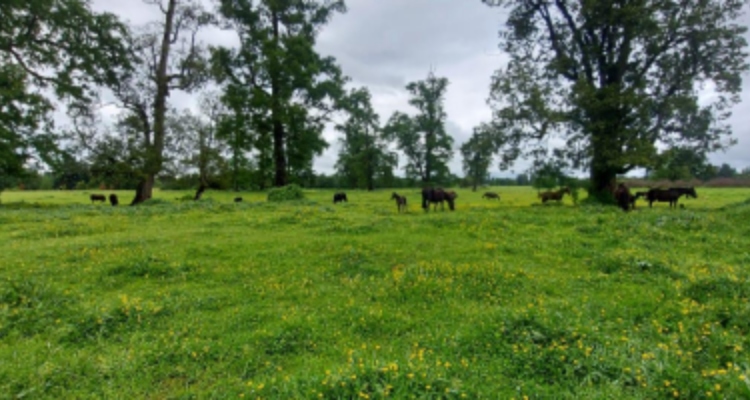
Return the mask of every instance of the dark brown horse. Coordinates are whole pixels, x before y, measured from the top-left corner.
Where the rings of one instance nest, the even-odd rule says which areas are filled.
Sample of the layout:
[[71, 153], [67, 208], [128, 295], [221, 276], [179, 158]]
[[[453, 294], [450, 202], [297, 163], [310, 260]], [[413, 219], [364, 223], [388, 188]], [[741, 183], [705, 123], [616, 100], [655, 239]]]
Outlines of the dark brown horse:
[[691, 188], [680, 188], [658, 189], [652, 189], [647, 192], [646, 198], [649, 203], [649, 207], [653, 207], [653, 202], [668, 202], [670, 208], [677, 208], [679, 198], [684, 194], [688, 197], [697, 198], [697, 194], [694, 188], [690, 187]]
[[336, 194], [335, 192], [333, 199], [333, 203], [335, 204], [342, 201], [347, 202], [348, 202], [347, 196], [346, 193], [342, 192], [337, 192]]
[[116, 206], [120, 203], [116, 194], [113, 193], [109, 195], [109, 200], [112, 206]]
[[613, 194], [618, 205], [622, 210], [627, 212], [632, 208], [634, 208], [635, 196], [631, 194], [630, 189], [621, 182], [614, 191]]
[[243, 200], [243, 198], [241, 197], [235, 197], [234, 200], [234, 202], [239, 203], [237, 202], [242, 202]]
[[391, 199], [396, 201], [397, 206], [399, 214], [403, 210], [405, 213], [407, 210], [407, 200], [406, 196], [403, 196], [399, 195], [395, 192], [393, 192], [392, 195]]
[[106, 197], [105, 195], [97, 194], [91, 194], [90, 197], [91, 202], [93, 203], [97, 201], [104, 202], [106, 202]]
[[422, 190], [422, 208], [427, 212], [429, 212], [429, 202], [434, 204], [433, 210], [437, 210], [438, 203], [440, 204], [441, 210], [444, 210], [444, 202], [448, 202], [449, 208], [451, 211], [455, 211], [455, 204], [454, 200], [457, 198], [457, 194], [451, 190], [447, 192], [441, 188], [433, 188], [429, 187]]
[[561, 201], [563, 197], [566, 193], [570, 195], [571, 193], [569, 187], [564, 187], [559, 190], [555, 191], [548, 191], [539, 193], [538, 196], [542, 201], [543, 204], [550, 200]]
[[487, 192], [483, 194], [482, 198], [493, 199], [501, 200], [500, 199], [500, 195], [494, 192]]

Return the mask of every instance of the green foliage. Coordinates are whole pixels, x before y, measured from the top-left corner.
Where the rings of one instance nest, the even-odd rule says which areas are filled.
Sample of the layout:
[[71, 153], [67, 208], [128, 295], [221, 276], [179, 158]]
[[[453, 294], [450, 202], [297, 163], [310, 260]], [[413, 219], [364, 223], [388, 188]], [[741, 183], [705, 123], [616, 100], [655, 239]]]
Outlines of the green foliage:
[[443, 182], [448, 178], [449, 172], [447, 164], [452, 157], [453, 138], [446, 133], [444, 125], [447, 117], [443, 107], [444, 98], [449, 82], [447, 78], [438, 78], [431, 71], [426, 80], [408, 83], [406, 87], [411, 96], [409, 104], [416, 108], [419, 113], [413, 117], [401, 112], [395, 112], [390, 118], [384, 130], [385, 139], [396, 142], [398, 148], [405, 154], [407, 162], [405, 166], [405, 171], [408, 178], [419, 179], [423, 183]]
[[281, 186], [288, 184], [287, 172], [299, 182], [311, 173], [313, 157], [321, 154], [328, 145], [321, 134], [330, 114], [343, 94], [343, 86], [346, 80], [332, 57], [322, 57], [314, 48], [316, 36], [335, 13], [347, 11], [343, 0], [327, 1], [309, 1], [297, 0], [282, 2], [263, 0], [255, 2], [248, 0], [228, 1], [220, 1], [219, 10], [225, 24], [235, 28], [240, 40], [240, 49], [212, 48], [214, 74], [219, 82], [226, 84], [223, 100], [233, 114], [233, 123], [241, 136], [236, 138], [246, 146], [252, 145], [259, 153], [258, 169], [263, 176], [274, 175], [274, 185]]
[[389, 151], [379, 125], [379, 117], [371, 107], [371, 96], [366, 87], [352, 90], [342, 102], [342, 107], [348, 114], [347, 120], [342, 124], [336, 125], [335, 129], [345, 135], [340, 140], [342, 145], [336, 165], [338, 173], [350, 187], [363, 188], [370, 190], [374, 190], [376, 180], [382, 181], [393, 176], [393, 169], [397, 163], [397, 155]]
[[[510, 57], [507, 67], [497, 72], [493, 79], [490, 102], [495, 110], [495, 121], [506, 129], [498, 130], [496, 141], [504, 165], [510, 165], [521, 155], [544, 155], [550, 140], [561, 141], [560, 152], [578, 168], [590, 170], [593, 191], [605, 191], [615, 177], [640, 166], [651, 167], [659, 143], [674, 147], [689, 147], [701, 153], [709, 152], [732, 144], [730, 127], [725, 122], [731, 107], [739, 101], [743, 73], [748, 70], [745, 33], [748, 27], [736, 22], [748, 5], [746, 0], [688, 0], [680, 3], [652, 1], [623, 4], [611, 1], [582, 1], [531, 2], [523, 0], [483, 0], [487, 5], [509, 7], [510, 13], [501, 37], [501, 47]], [[699, 101], [699, 90], [706, 83], [716, 88], [716, 96], [707, 102]]]
[[56, 150], [50, 113], [54, 108], [51, 99], [42, 95], [38, 89], [48, 89], [57, 97], [75, 105], [85, 104], [97, 96], [95, 85], [114, 82], [115, 70], [128, 69], [130, 61], [124, 40], [127, 36], [127, 30], [112, 13], [94, 13], [87, 2], [82, 0], [39, 1], [9, 0], [3, 2], [2, 17], [3, 22], [0, 26], [0, 176], [17, 177], [22, 176], [24, 163], [32, 157], [43, 159]]
[[465, 175], [471, 180], [474, 191], [478, 185], [483, 183], [487, 176], [490, 165], [492, 161], [493, 152], [491, 126], [487, 124], [483, 124], [474, 128], [474, 132], [471, 138], [461, 146], [460, 150], [463, 157], [463, 167]]
[[304, 193], [299, 185], [291, 184], [283, 187], [273, 188], [269, 190], [267, 197], [267, 202], [281, 202], [288, 201], [303, 200], [305, 197]]

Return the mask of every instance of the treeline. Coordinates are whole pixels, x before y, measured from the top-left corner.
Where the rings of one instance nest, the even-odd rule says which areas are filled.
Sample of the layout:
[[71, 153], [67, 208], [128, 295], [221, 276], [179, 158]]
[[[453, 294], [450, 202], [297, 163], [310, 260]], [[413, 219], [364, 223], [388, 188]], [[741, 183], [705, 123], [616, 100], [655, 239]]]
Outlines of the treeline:
[[[295, 183], [307, 187], [374, 188], [433, 184], [476, 188], [488, 184], [577, 185], [607, 196], [613, 179], [640, 168], [649, 168], [652, 179], [710, 179], [724, 172], [705, 163], [705, 154], [733, 145], [728, 119], [730, 107], [740, 101], [743, 74], [750, 69], [746, 59], [745, 27], [734, 23], [743, 10], [744, 2], [689, 1], [677, 8], [670, 2], [634, 4], [628, 7], [603, 7], [601, 2], [542, 2], [530, 8], [526, 2], [512, 2], [500, 48], [510, 61], [493, 74], [488, 101], [493, 117], [475, 127], [469, 140], [459, 144], [446, 130], [447, 114], [444, 104], [450, 81], [431, 72], [425, 78], [405, 84], [410, 106], [380, 120], [367, 87], [354, 87], [334, 57], [318, 54], [315, 41], [328, 22], [346, 12], [345, 0], [218, 0], [208, 3], [198, 0], [145, 1], [156, 17], [144, 25], [131, 25], [112, 14], [92, 11], [89, 0], [13, 1], [4, 5], [0, 30], [0, 190], [9, 187], [70, 189], [100, 187], [135, 190], [132, 205], [150, 199], [154, 187], [171, 188], [261, 190]], [[561, 175], [540, 176], [534, 167], [521, 179], [489, 180], [490, 167], [497, 162], [501, 170], [510, 170], [518, 159], [531, 159], [573, 171], [589, 171], [588, 185]], [[316, 174], [312, 162], [331, 146], [322, 133], [329, 126], [337, 131], [340, 148], [333, 177]], [[236, 46], [209, 45], [201, 38], [220, 29], [236, 38]], [[709, 83], [715, 90], [712, 102], [698, 104], [697, 88]], [[459, 151], [464, 177], [455, 177], [447, 167]], [[180, 108], [171, 98], [199, 98], [198, 108]], [[64, 108], [71, 121], [68, 126], [56, 126], [53, 115]], [[506, 2], [484, 1], [490, 8]], [[581, 36], [595, 41], [582, 46]]]

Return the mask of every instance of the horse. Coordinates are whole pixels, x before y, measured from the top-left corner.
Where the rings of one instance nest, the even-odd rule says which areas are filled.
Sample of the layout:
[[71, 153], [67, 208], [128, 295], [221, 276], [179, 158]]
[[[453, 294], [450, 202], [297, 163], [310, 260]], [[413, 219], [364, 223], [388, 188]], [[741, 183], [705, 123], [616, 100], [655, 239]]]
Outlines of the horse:
[[543, 204], [550, 200], [561, 201], [564, 194], [571, 194], [569, 187], [564, 187], [557, 191], [549, 191], [543, 192], [538, 194], [538, 196], [542, 201]]
[[90, 197], [90, 199], [92, 203], [92, 205], [95, 201], [106, 202], [106, 197], [105, 195], [97, 194], [91, 194]]
[[113, 193], [109, 195], [109, 200], [112, 206], [117, 206], [119, 203], [118, 198], [116, 194]]
[[487, 192], [483, 194], [482, 198], [493, 199], [501, 200], [500, 199], [500, 195], [494, 192]]
[[623, 211], [628, 211], [632, 208], [634, 208], [635, 196], [631, 194], [629, 188], [622, 183], [620, 183], [613, 193], [619, 207], [623, 209]]
[[393, 192], [392, 195], [391, 199], [396, 201], [397, 206], [399, 214], [403, 209], [404, 212], [408, 211], [406, 210], [407, 204], [407, 200], [406, 196], [403, 196], [399, 195], [395, 192]]
[[348, 201], [346, 193], [342, 192], [337, 192], [339, 193], [335, 193], [333, 199], [333, 203], [335, 204], [342, 201], [348, 202]]
[[448, 202], [449, 208], [452, 211], [456, 210], [454, 201], [457, 196], [455, 192], [451, 191], [447, 192], [441, 188], [433, 188], [429, 187], [422, 190], [422, 208], [427, 212], [429, 212], [429, 203], [434, 203], [434, 207], [433, 210], [437, 211], [437, 204], [439, 203], [442, 211], [444, 209], [444, 202]]
[[649, 203], [649, 207], [652, 208], [654, 202], [668, 202], [670, 208], [677, 208], [679, 198], [683, 195], [689, 197], [698, 198], [694, 188], [690, 187], [691, 188], [680, 188], [658, 189], [650, 189], [647, 193], [646, 198]]
[[242, 202], [243, 200], [243, 198], [241, 197], [235, 197], [234, 200], [235, 203]]

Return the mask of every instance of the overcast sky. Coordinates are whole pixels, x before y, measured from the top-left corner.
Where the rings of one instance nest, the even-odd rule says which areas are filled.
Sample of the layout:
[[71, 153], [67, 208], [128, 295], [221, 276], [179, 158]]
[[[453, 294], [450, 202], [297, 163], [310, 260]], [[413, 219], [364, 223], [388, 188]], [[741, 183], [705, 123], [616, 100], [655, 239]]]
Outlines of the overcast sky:
[[[445, 102], [448, 117], [447, 130], [453, 137], [456, 151], [450, 164], [451, 172], [463, 176], [459, 146], [470, 137], [473, 127], [491, 118], [491, 112], [486, 103], [491, 74], [504, 65], [506, 59], [498, 49], [498, 32], [506, 17], [500, 9], [488, 7], [479, 0], [347, 0], [348, 13], [336, 15], [320, 34], [317, 47], [321, 54], [335, 56], [346, 75], [352, 79], [351, 86], [367, 86], [372, 94], [374, 107], [384, 124], [393, 112], [398, 110], [410, 113], [414, 111], [408, 104], [408, 95], [404, 87], [408, 82], [424, 79], [432, 67], [438, 76], [447, 77], [450, 81]], [[713, 164], [728, 163], [738, 169], [750, 167], [750, 75], [746, 75], [743, 84], [743, 102], [735, 106], [731, 123], [739, 143], [725, 153], [710, 154], [710, 159]], [[158, 10], [140, 0], [92, 0], [95, 10], [113, 12], [132, 24], [142, 24], [158, 18]], [[325, 131], [324, 135], [331, 145], [323, 155], [314, 161], [315, 171], [328, 174], [332, 173], [338, 152], [338, 134], [331, 129]], [[204, 39], [212, 44], [234, 45], [237, 41], [234, 32], [213, 30], [203, 35]], [[196, 98], [174, 94], [170, 99], [174, 107], [194, 107]], [[491, 168], [492, 175], [510, 175], [511, 171], [500, 173], [495, 162]], [[522, 172], [528, 165], [519, 163], [514, 172]], [[210, 0], [203, 0], [208, 7], [212, 8]]]

